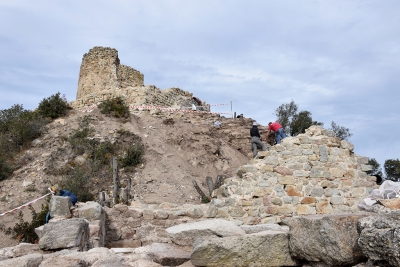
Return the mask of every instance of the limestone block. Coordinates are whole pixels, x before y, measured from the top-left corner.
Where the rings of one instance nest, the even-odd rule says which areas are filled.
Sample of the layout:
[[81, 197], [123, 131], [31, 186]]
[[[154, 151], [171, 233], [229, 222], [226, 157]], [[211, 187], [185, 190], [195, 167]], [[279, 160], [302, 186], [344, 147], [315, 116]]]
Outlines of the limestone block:
[[234, 207], [229, 207], [228, 209], [229, 215], [231, 215], [233, 217], [244, 217], [242, 216], [246, 213], [245, 212], [241, 206], [236, 206]]
[[391, 215], [377, 215], [361, 218], [358, 223], [360, 234], [358, 241], [358, 243], [364, 255], [366, 255], [371, 260], [380, 262], [380, 266], [400, 266], [399, 247], [400, 239], [398, 234], [400, 226], [399, 223], [400, 219], [398, 214]]
[[247, 216], [249, 217], [244, 217], [243, 220], [243, 224], [248, 225], [256, 225], [261, 222], [261, 218], [259, 217]]
[[362, 164], [360, 165], [361, 171], [365, 172], [370, 171], [374, 168], [370, 165]]
[[49, 210], [51, 217], [58, 217], [70, 218], [71, 216], [70, 208], [73, 206], [69, 197], [55, 196], [53, 196], [50, 201]]
[[80, 251], [86, 251], [88, 247], [89, 241], [89, 224], [87, 220], [83, 219], [70, 219], [54, 222], [50, 222], [44, 226], [41, 239], [39, 241], [39, 247], [44, 250], [62, 249], [67, 248], [72, 248], [76, 247]]
[[316, 208], [309, 205], [297, 205], [296, 212], [299, 215], [305, 215], [316, 214]]
[[293, 185], [288, 185], [287, 187], [286, 185], [285, 191], [288, 196], [296, 196], [300, 197], [304, 195], [303, 194], [302, 192], [297, 190]]
[[332, 196], [330, 199], [330, 203], [333, 205], [339, 205], [344, 204], [345, 200], [342, 196], [341, 196], [335, 195], [337, 196]]
[[151, 259], [155, 262], [160, 264], [163, 266], [177, 266], [182, 264], [190, 260], [191, 250], [180, 247], [173, 244], [161, 243], [154, 243], [149, 246], [147, 253]]
[[310, 196], [315, 197], [319, 197], [323, 196], [324, 193], [324, 189], [321, 187], [316, 187], [312, 189]]
[[294, 172], [290, 169], [286, 167], [280, 166], [278, 166], [274, 168], [273, 171], [285, 176], [290, 175], [294, 174], [292, 173]]
[[79, 219], [80, 218], [85, 218], [88, 220], [101, 220], [102, 218], [102, 208], [100, 204], [96, 202], [86, 202], [85, 205], [79, 207], [78, 212]]
[[149, 209], [145, 209], [144, 211], [143, 209], [143, 219], [147, 220], [151, 220], [154, 219], [154, 211]]
[[317, 213], [322, 214], [329, 214], [333, 213], [333, 209], [328, 200], [324, 199], [322, 199], [318, 201], [316, 205]]
[[168, 217], [169, 215], [167, 211], [163, 210], [157, 210], [155, 211], [154, 212], [154, 218], [157, 219], [168, 219]]
[[342, 140], [341, 142], [341, 146], [343, 149], [347, 149], [352, 152], [354, 149], [354, 145], [346, 140]]
[[316, 199], [313, 197], [304, 197], [301, 201], [300, 203], [303, 204], [307, 205], [311, 204], [315, 204], [316, 203]]
[[169, 235], [174, 243], [183, 246], [191, 246], [196, 239], [200, 238], [204, 238], [214, 236], [224, 237], [229, 236], [239, 235], [243, 235], [246, 233], [241, 228], [233, 223], [234, 222], [218, 219], [209, 219], [204, 221], [182, 224], [167, 228], [166, 230]]
[[290, 229], [290, 236], [289, 245], [292, 256], [304, 260], [312, 262], [315, 264], [319, 263], [323, 263], [329, 266], [353, 266], [360, 262], [364, 261], [365, 257], [357, 243], [359, 235], [357, 231], [357, 221], [366, 215], [358, 214], [351, 215], [319, 215], [303, 216], [294, 218], [288, 222]]
[[340, 178], [342, 178], [344, 176], [345, 172], [345, 170], [338, 168], [331, 168], [329, 169], [330, 175], [331, 177]]
[[207, 219], [208, 218], [214, 218], [216, 217], [218, 213], [218, 209], [215, 205], [211, 204], [210, 204], [206, 214]]
[[15, 258], [6, 260], [0, 261], [1, 266], [4, 267], [20, 267], [18, 266], [35, 267], [41, 265], [41, 264], [43, 260], [43, 255], [38, 253], [33, 253], [35, 254], [30, 254]]
[[192, 263], [197, 266], [255, 266], [295, 266], [299, 264], [291, 258], [288, 245], [288, 235], [286, 232], [269, 230], [267, 231], [241, 236], [236, 236], [221, 238], [201, 239], [196, 242], [191, 257]]
[[284, 176], [278, 177], [278, 182], [281, 184], [287, 185], [291, 185], [295, 184], [295, 180], [293, 176], [289, 176], [288, 175]]
[[273, 156], [268, 156], [263, 159], [264, 164], [269, 165], [275, 166], [274, 167], [279, 165], [279, 159], [277, 157]]
[[309, 177], [310, 175], [310, 171], [296, 170], [293, 172], [293, 176], [298, 177]]

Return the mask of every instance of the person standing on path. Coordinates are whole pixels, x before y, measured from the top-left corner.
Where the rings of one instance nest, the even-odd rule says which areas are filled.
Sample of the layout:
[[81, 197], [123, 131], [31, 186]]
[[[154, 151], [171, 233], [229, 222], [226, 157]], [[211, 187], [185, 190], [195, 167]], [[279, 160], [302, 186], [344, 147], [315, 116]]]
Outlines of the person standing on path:
[[276, 140], [277, 145], [278, 144], [280, 144], [281, 140], [287, 137], [284, 131], [282, 126], [277, 122], [269, 122], [268, 130], [266, 136], [268, 139], [268, 136], [271, 130], [274, 131]]
[[258, 126], [257, 122], [253, 122], [253, 126], [250, 130], [250, 135], [252, 138], [251, 140], [253, 152], [253, 155], [255, 158], [258, 152], [257, 148], [260, 147], [262, 148], [262, 151], [266, 151], [266, 147], [265, 146], [262, 142], [260, 138], [259, 129], [258, 131]]

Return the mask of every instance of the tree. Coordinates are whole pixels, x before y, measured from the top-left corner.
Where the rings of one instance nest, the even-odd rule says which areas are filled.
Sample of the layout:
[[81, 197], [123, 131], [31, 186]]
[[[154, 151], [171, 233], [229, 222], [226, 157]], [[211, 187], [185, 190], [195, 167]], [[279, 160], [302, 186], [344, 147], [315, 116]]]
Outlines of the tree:
[[380, 166], [380, 165], [376, 160], [375, 158], [369, 158], [368, 162], [369, 163], [367, 164], [372, 166], [372, 169], [373, 170], [365, 172], [369, 175], [372, 176], [378, 175], [382, 177], [383, 176], [382, 169]]
[[322, 122], [313, 121], [311, 112], [307, 111], [302, 111], [297, 114], [294, 115], [290, 124], [290, 134], [291, 136], [295, 136], [302, 133], [305, 133], [305, 130], [309, 128], [310, 126], [315, 125], [323, 126]]
[[384, 168], [386, 175], [386, 179], [395, 181], [399, 181], [400, 179], [400, 160], [398, 159], [387, 159], [384, 164]]
[[331, 124], [331, 129], [336, 135], [338, 137], [342, 140], [347, 140], [354, 134], [350, 133], [350, 132], [349, 128], [344, 128], [346, 127], [336, 124], [333, 120]]
[[47, 98], [45, 98], [40, 102], [38, 107], [37, 109], [39, 114], [45, 118], [48, 118], [55, 119], [59, 117], [66, 115], [67, 109], [68, 107], [66, 102], [62, 97], [61, 99], [60, 94], [58, 91], [58, 93]]
[[276, 109], [275, 114], [277, 116], [277, 120], [281, 125], [285, 131], [286, 133], [290, 133], [290, 125], [293, 118], [297, 113], [298, 108], [294, 101], [293, 100], [289, 103], [285, 103], [281, 105]]
[[324, 124], [321, 122], [313, 121], [311, 112], [307, 111], [302, 111], [297, 114], [298, 106], [293, 100], [289, 103], [285, 103], [281, 105], [275, 110], [275, 114], [277, 117], [276, 121], [280, 123], [287, 134], [294, 136], [304, 132], [308, 128], [312, 125], [318, 125], [322, 126]]

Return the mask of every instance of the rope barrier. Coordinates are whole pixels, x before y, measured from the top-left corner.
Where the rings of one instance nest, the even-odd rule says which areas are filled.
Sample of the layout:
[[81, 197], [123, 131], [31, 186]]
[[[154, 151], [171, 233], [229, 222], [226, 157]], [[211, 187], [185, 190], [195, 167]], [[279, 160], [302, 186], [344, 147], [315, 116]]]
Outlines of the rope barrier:
[[48, 196], [49, 195], [54, 195], [54, 191], [53, 191], [49, 188], [47, 189], [51, 192], [47, 194], [31, 201], [20, 206], [11, 210], [5, 212], [0, 214], [0, 217], [11, 213], [18, 210], [22, 209]]

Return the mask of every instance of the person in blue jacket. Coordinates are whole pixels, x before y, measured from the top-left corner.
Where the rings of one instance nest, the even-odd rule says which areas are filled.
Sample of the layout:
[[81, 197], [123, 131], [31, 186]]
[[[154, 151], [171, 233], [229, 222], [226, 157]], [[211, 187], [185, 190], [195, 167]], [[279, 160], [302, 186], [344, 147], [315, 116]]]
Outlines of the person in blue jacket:
[[[58, 196], [69, 197], [71, 201], [72, 204], [75, 205], [77, 201], [77, 196], [73, 193], [67, 190], [60, 190], [58, 194]], [[48, 212], [46, 216], [46, 223], [48, 223], [48, 222], [52, 217], [50, 216], [50, 212]], [[53, 186], [52, 189], [54, 190]]]

